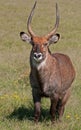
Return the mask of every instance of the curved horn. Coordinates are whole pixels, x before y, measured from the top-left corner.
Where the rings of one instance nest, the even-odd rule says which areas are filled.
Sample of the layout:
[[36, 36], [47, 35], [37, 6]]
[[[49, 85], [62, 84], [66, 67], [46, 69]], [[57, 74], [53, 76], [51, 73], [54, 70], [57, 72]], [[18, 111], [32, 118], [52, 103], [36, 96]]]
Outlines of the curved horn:
[[34, 13], [34, 10], [36, 6], [37, 1], [36, 0], [32, 9], [28, 18], [27, 24], [27, 28], [29, 33], [31, 36], [35, 36], [34, 32], [32, 30], [30, 25], [31, 23], [32, 17]]
[[59, 25], [59, 19], [60, 19], [59, 15], [58, 6], [56, 2], [56, 21], [54, 29], [48, 34], [46, 36], [44, 36], [48, 39], [53, 35], [55, 34], [57, 29]]

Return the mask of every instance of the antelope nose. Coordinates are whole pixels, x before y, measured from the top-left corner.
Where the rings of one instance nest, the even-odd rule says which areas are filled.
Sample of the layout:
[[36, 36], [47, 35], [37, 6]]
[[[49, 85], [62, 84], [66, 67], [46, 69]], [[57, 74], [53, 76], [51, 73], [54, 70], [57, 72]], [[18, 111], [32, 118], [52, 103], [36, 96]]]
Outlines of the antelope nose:
[[42, 53], [34, 53], [34, 57], [37, 59], [41, 58], [42, 57]]

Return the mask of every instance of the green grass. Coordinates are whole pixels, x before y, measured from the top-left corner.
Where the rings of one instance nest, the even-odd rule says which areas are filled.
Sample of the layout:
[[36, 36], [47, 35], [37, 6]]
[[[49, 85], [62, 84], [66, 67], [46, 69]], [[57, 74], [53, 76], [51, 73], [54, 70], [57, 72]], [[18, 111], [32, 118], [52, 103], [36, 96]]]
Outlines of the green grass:
[[[79, 0], [68, 1], [60, 0], [57, 1], [59, 6], [61, 18], [60, 19], [60, 25], [58, 31], [61, 35], [61, 39], [60, 40], [56, 45], [52, 45], [50, 48], [52, 52], [60, 52], [69, 55], [75, 67], [76, 71], [76, 78], [73, 84], [72, 85], [72, 93], [70, 98], [66, 106], [66, 109], [61, 123], [56, 123], [55, 125], [51, 125], [50, 117], [49, 112], [50, 103], [49, 99], [43, 99], [42, 102], [42, 113], [41, 118], [38, 124], [39, 125], [35, 125], [33, 121], [33, 117], [34, 113], [33, 106], [31, 89], [29, 81], [29, 74], [30, 70], [29, 61], [29, 56], [31, 48], [32, 47], [28, 44], [22, 42], [19, 36], [20, 31], [27, 31], [26, 26], [26, 21], [32, 7], [34, 3], [34, 0], [13, 0], [4, 0], [0, 1], [0, 130], [36, 130], [34, 129], [41, 130], [76, 130], [80, 130], [81, 128], [81, 28], [80, 30], [81, 24], [81, 1]], [[39, 35], [43, 35], [49, 32], [52, 28], [54, 24], [55, 18], [55, 5], [56, 1], [51, 0], [38, 0], [37, 7], [35, 11], [35, 14], [33, 18], [32, 25], [33, 30]]]

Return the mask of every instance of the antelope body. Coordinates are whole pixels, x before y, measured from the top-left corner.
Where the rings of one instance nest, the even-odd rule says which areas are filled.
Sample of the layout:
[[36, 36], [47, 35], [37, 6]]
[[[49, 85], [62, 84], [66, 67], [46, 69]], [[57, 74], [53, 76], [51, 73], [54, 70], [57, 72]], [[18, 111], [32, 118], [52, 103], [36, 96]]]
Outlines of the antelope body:
[[32, 49], [30, 55], [30, 63], [31, 69], [30, 78], [30, 82], [32, 87], [32, 91], [33, 99], [35, 107], [35, 121], [38, 122], [40, 115], [41, 111], [41, 107], [40, 105], [42, 96], [43, 97], [49, 97], [51, 102], [50, 113], [52, 117], [52, 121], [54, 122], [56, 118], [57, 114], [59, 119], [60, 120], [64, 112], [64, 108], [67, 101], [70, 95], [70, 88], [73, 81], [75, 77], [75, 73], [74, 68], [69, 57], [66, 55], [58, 53], [52, 54], [51, 53], [49, 49], [49, 45], [58, 41], [60, 37], [60, 34], [57, 34], [56, 31], [58, 27], [59, 23], [59, 16], [58, 7], [56, 3], [56, 21], [54, 29], [48, 34], [44, 36], [40, 37], [35, 35], [31, 28], [30, 24], [31, 22], [35, 7], [36, 7], [36, 1], [31, 11], [30, 15], [28, 19], [27, 26], [30, 36], [28, 36], [25, 32], [21, 32], [20, 35], [23, 41], [30, 42], [32, 46]]

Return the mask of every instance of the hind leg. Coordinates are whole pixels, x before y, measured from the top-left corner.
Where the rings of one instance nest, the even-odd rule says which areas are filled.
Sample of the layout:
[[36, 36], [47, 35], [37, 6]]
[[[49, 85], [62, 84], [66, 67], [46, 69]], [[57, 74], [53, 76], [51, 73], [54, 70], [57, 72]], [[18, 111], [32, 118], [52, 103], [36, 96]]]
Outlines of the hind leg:
[[56, 107], [56, 117], [58, 120], [60, 116], [63, 116], [64, 111], [65, 107], [63, 106], [62, 105], [62, 100], [59, 99]]
[[68, 90], [65, 95], [62, 99], [59, 99], [57, 106], [57, 112], [59, 121], [61, 121], [61, 119], [64, 113], [65, 105], [66, 104], [68, 99], [70, 95], [70, 90]]

